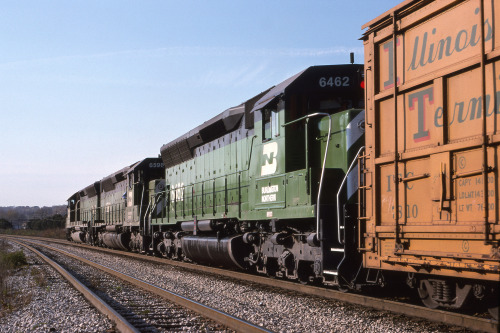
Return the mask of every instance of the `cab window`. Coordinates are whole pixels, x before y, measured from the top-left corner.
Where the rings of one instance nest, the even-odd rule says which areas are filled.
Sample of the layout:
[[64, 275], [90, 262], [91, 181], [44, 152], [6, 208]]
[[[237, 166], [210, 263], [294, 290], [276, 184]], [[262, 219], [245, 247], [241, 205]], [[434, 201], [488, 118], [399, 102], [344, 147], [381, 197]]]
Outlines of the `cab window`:
[[263, 131], [262, 135], [263, 141], [267, 141], [279, 136], [279, 115], [277, 111], [275, 110], [269, 110], [267, 109], [262, 111], [263, 115]]

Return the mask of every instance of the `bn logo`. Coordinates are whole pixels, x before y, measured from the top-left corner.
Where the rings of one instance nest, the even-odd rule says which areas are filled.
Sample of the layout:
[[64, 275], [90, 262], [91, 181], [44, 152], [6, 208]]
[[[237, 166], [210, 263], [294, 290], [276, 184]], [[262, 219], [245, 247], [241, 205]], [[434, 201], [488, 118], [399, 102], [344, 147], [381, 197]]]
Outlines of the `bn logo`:
[[277, 161], [276, 159], [278, 151], [278, 146], [277, 142], [272, 142], [263, 146], [264, 165], [261, 166], [261, 176], [269, 175], [275, 173], [277, 169]]

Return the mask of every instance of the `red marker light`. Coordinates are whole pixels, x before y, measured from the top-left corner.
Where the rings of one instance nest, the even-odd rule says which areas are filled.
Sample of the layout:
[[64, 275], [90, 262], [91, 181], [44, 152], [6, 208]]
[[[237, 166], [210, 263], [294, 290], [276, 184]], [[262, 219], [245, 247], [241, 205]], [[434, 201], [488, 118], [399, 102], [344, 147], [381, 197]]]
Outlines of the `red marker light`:
[[360, 86], [362, 89], [365, 89], [365, 85], [364, 81], [361, 81]]

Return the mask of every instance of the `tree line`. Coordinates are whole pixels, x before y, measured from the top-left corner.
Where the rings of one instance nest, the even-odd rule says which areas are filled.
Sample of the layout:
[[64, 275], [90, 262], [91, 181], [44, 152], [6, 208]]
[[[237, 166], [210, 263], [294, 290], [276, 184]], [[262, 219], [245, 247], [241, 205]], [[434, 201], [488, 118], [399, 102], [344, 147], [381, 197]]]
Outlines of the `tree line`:
[[40, 230], [56, 228], [63, 228], [66, 212], [66, 205], [58, 205], [60, 206], [45, 207], [47, 206], [41, 207], [36, 206], [32, 207], [28, 206], [20, 206], [0, 207], [0, 229], [17, 229], [26, 228], [36, 230]]
[[[65, 221], [66, 217], [60, 214], [56, 214], [43, 218], [37, 218], [29, 219], [26, 224], [26, 229], [37, 230], [42, 230], [64, 228], [65, 226]], [[13, 224], [5, 218], [0, 218], [0, 229], [13, 229]]]

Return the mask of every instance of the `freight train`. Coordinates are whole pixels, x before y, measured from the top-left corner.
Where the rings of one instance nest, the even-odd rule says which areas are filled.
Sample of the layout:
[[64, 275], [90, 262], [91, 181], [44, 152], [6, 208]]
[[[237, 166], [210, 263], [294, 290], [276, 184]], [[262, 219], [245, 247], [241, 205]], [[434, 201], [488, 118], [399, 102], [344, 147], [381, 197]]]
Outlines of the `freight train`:
[[497, 67], [500, 57], [500, 44], [494, 37], [499, 25], [493, 23], [500, 14], [490, 1], [432, 1], [409, 0], [364, 25], [365, 65], [335, 65], [310, 67], [238, 105], [228, 109], [185, 134], [161, 147], [159, 158], [145, 158], [73, 194], [68, 201], [67, 235], [70, 240], [216, 266], [230, 267], [308, 283], [321, 283], [345, 289], [359, 289], [367, 285], [384, 285], [404, 281], [417, 291], [425, 306], [459, 309], [471, 304], [484, 305], [497, 320], [500, 272], [499, 167], [500, 120]]

